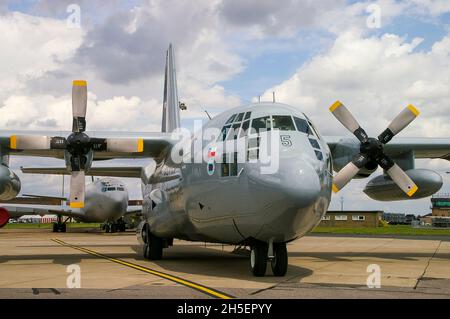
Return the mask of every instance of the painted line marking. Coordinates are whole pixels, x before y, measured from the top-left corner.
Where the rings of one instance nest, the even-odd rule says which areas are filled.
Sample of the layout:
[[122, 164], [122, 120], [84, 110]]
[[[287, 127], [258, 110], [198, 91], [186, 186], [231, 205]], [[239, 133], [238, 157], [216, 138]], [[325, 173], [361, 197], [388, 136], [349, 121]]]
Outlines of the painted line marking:
[[79, 246], [73, 245], [58, 239], [52, 239], [52, 241], [64, 246], [68, 247], [102, 258], [110, 261], [116, 263], [141, 271], [163, 278], [182, 285], [191, 288], [215, 298], [222, 299], [234, 299], [235, 297], [216, 290], [193, 282], [188, 280], [183, 279], [176, 276], [165, 273], [145, 267], [129, 262], [107, 256], [102, 254]]

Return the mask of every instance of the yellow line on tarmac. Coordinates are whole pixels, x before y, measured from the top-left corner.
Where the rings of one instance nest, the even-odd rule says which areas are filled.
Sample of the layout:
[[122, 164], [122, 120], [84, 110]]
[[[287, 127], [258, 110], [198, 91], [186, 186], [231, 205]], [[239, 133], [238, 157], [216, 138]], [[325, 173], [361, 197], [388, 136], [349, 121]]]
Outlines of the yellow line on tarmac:
[[58, 239], [53, 239], [51, 240], [61, 245], [75, 249], [119, 264], [141, 271], [175, 282], [184, 286], [189, 287], [213, 297], [220, 299], [233, 299], [234, 297], [205, 286], [165, 273], [148, 268], [132, 263], [124, 261], [119, 259], [113, 258], [91, 250], [78, 246], [70, 244]]

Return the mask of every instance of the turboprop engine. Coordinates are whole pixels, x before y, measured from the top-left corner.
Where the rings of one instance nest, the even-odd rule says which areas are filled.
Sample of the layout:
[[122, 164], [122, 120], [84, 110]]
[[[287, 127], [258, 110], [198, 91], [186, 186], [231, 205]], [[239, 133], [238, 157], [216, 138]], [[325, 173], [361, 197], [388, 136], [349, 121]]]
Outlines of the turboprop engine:
[[10, 169], [4, 165], [0, 165], [0, 200], [5, 201], [14, 199], [20, 191], [21, 187], [21, 183], [19, 177]]
[[374, 200], [383, 201], [389, 201], [413, 199], [417, 199], [427, 197], [432, 195], [439, 191], [443, 184], [443, 180], [440, 174], [434, 171], [425, 169], [411, 169], [404, 172], [415, 182], [419, 189], [410, 197], [396, 185], [396, 184], [389, 176], [384, 174], [376, 177], [369, 181], [364, 190], [364, 193]]

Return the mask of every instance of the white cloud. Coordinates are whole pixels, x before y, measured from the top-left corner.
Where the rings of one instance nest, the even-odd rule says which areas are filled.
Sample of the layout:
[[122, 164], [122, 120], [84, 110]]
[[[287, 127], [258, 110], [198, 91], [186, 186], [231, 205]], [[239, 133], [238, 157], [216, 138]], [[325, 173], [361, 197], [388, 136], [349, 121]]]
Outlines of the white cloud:
[[81, 43], [83, 35], [81, 29], [75, 29], [67, 28], [65, 22], [53, 19], [36, 17], [16, 12], [0, 15], [0, 32], [2, 35], [2, 48], [0, 51], [0, 68], [2, 75], [0, 79], [0, 85], [2, 88], [0, 95], [0, 99], [5, 97], [5, 93], [13, 91], [24, 87], [29, 80], [38, 78], [47, 72], [58, 69], [64, 61], [72, 57], [76, 49]]

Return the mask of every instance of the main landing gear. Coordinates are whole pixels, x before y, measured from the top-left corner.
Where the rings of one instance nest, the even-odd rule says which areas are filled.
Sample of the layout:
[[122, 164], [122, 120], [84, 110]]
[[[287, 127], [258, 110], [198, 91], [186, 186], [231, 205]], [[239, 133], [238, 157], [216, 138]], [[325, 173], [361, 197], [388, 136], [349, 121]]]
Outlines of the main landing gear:
[[126, 232], [126, 226], [125, 222], [121, 219], [120, 219], [114, 223], [105, 223], [103, 226], [103, 231], [104, 229], [106, 233]]
[[63, 222], [62, 217], [63, 216], [59, 215], [57, 217], [57, 222], [53, 223], [53, 230], [52, 230], [54, 233], [59, 232], [65, 233], [66, 231], [66, 223], [69, 218], [68, 218], [64, 221]]
[[144, 242], [143, 255], [145, 259], [150, 260], [161, 260], [163, 256], [163, 249], [173, 245], [173, 240], [171, 239], [168, 240], [163, 238], [158, 237], [152, 234], [148, 225], [143, 228], [142, 233]]
[[274, 276], [285, 276], [287, 271], [288, 263], [288, 256], [286, 247], [286, 243], [274, 243], [256, 242], [251, 246], [250, 263], [251, 271], [253, 275], [257, 277], [261, 277], [265, 275], [267, 266], [267, 261], [270, 261], [272, 270]]

